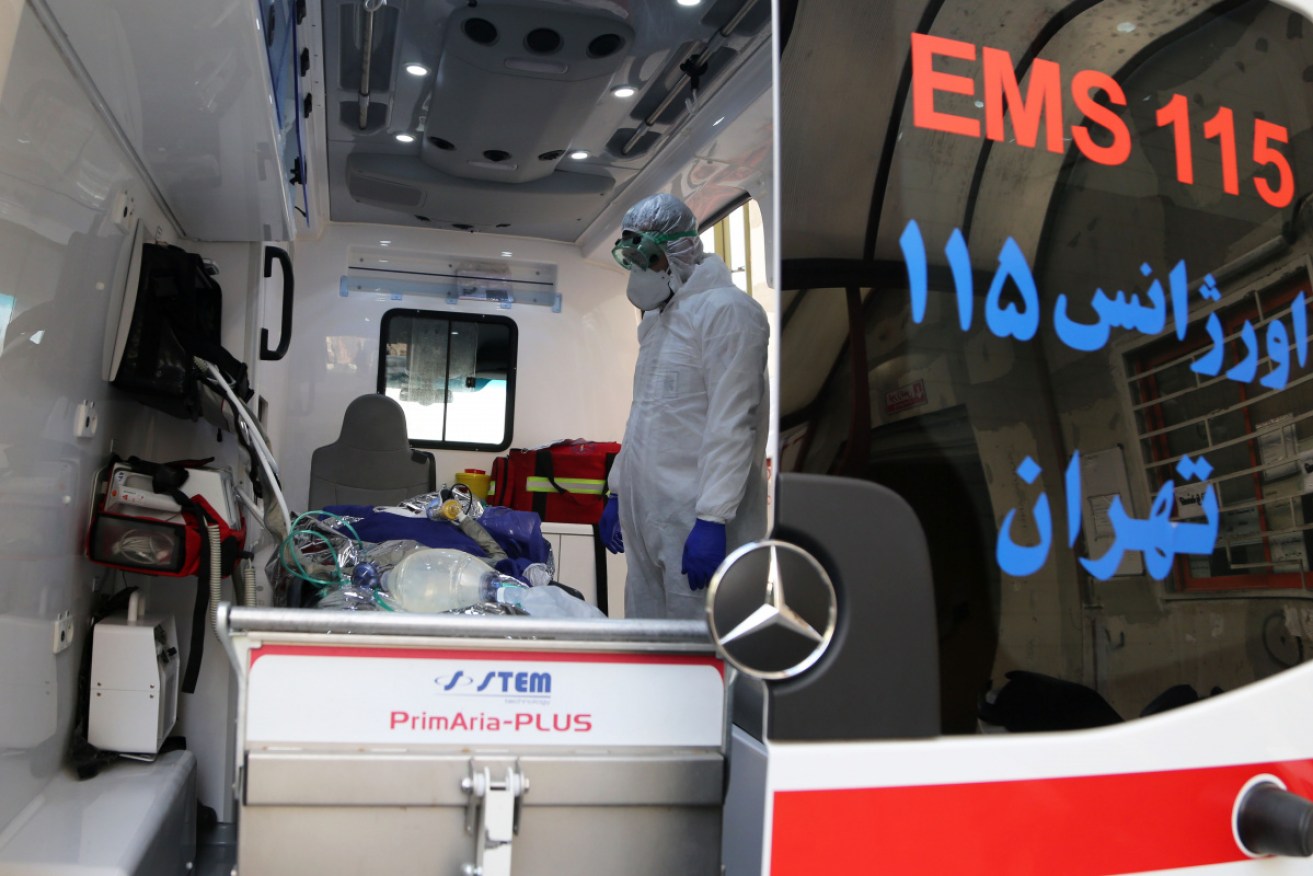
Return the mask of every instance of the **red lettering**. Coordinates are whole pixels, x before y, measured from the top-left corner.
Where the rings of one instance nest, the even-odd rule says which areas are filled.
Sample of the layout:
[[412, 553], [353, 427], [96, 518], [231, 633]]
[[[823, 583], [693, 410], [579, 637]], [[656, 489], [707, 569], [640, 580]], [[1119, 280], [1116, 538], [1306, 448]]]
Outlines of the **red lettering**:
[[977, 48], [972, 44], [927, 34], [913, 33], [911, 38], [913, 121], [916, 127], [975, 137], [980, 137], [980, 121], [935, 111], [934, 98], [936, 91], [970, 96], [974, 94], [975, 84], [972, 78], [933, 70], [933, 60], [936, 55], [974, 62]]
[[593, 727], [591, 719], [591, 714], [579, 714], [575, 716], [575, 732], [590, 732]]
[[516, 731], [517, 731], [526, 726], [532, 726], [534, 719], [534, 715], [526, 713], [516, 713], [514, 725]]
[[1285, 127], [1260, 119], [1255, 119], [1254, 162], [1260, 165], [1271, 165], [1276, 168], [1278, 184], [1275, 188], [1263, 176], [1255, 175], [1254, 182], [1257, 191], [1266, 203], [1275, 208], [1281, 208], [1287, 206], [1293, 198], [1295, 187], [1292, 169], [1286, 156], [1270, 144], [1274, 142], [1284, 144], [1288, 143], [1289, 137], [1288, 131]]
[[1178, 93], [1173, 95], [1172, 99], [1157, 111], [1156, 118], [1159, 127], [1172, 126], [1175, 147], [1177, 180], [1185, 185], [1193, 184], [1192, 144], [1191, 143], [1189, 101], [1185, 96]]
[[536, 716], [536, 729], [542, 732], [550, 732], [551, 728], [549, 726], [545, 726], [544, 721], [544, 716], [540, 714]]
[[1239, 195], [1238, 165], [1234, 113], [1230, 108], [1224, 106], [1219, 108], [1218, 112], [1202, 126], [1205, 139], [1218, 139], [1221, 153], [1221, 161], [1223, 189], [1227, 194]]
[[1109, 166], [1119, 165], [1128, 159], [1131, 149], [1131, 136], [1125, 121], [1116, 113], [1094, 99], [1091, 92], [1096, 89], [1103, 90], [1114, 105], [1127, 106], [1125, 94], [1117, 81], [1107, 74], [1096, 70], [1082, 70], [1074, 76], [1071, 87], [1073, 99], [1077, 108], [1087, 119], [1112, 133], [1113, 141], [1110, 146], [1100, 146], [1094, 142], [1085, 126], [1072, 126], [1073, 141], [1084, 156], [1092, 161]]
[[1036, 58], [1030, 70], [1026, 98], [1022, 97], [1010, 55], [1004, 50], [985, 48], [981, 50], [986, 122], [985, 137], [999, 142], [1004, 139], [1004, 116], [1010, 115], [1017, 142], [1028, 149], [1036, 146], [1041, 122], [1045, 125], [1045, 144], [1048, 151], [1059, 153], [1064, 152], [1060, 66], [1054, 62]]
[[404, 711], [392, 711], [390, 718], [390, 729], [394, 729], [399, 725], [403, 725], [409, 722], [410, 715]]

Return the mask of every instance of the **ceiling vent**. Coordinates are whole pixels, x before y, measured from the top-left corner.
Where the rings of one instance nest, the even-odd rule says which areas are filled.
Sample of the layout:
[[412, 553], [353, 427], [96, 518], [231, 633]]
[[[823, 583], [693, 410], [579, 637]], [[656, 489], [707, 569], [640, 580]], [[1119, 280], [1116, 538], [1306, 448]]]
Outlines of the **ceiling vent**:
[[[573, 10], [539, 6], [468, 6], [453, 12], [447, 24], [420, 154], [425, 164], [458, 178], [522, 184], [551, 175], [624, 60], [635, 35], [630, 27], [616, 18]], [[438, 142], [455, 148], [439, 148]]]
[[352, 198], [364, 204], [412, 213], [419, 207], [433, 221], [454, 225], [458, 223], [484, 230], [559, 220], [563, 216], [577, 217], [595, 211], [598, 199], [613, 190], [614, 182], [609, 176], [559, 171], [544, 178], [514, 186], [498, 183], [499, 177], [489, 180], [452, 177], [414, 160], [398, 161], [395, 156], [355, 154], [347, 159], [347, 187]]

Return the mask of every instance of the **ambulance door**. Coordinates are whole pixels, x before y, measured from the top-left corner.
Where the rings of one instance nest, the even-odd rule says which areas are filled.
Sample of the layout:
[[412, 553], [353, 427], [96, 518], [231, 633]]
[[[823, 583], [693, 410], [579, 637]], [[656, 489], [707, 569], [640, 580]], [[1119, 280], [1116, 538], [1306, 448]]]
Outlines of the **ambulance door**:
[[[1308, 305], [1313, 293], [1313, 90], [1313, 8], [1264, 0], [1213, 3], [924, 0], [796, 0], [780, 7], [781, 260], [780, 471], [775, 541], [739, 561], [756, 563], [764, 587], [737, 597], [729, 562], [712, 597], [713, 633], [743, 676], [736, 702], [730, 797], [740, 844], [726, 853], [728, 873], [1313, 873], [1313, 537], [1313, 384]], [[752, 650], [768, 619], [790, 645]]]

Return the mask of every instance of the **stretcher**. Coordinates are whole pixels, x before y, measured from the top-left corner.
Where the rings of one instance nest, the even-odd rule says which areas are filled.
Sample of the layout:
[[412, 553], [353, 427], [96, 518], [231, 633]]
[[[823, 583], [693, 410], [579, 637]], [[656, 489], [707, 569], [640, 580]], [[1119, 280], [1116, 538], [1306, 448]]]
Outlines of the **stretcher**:
[[368, 872], [383, 861], [391, 872], [532, 876], [576, 872], [599, 874], [718, 874], [720, 865], [727, 729], [726, 668], [714, 652], [704, 623], [688, 621], [545, 621], [524, 617], [482, 617], [223, 607], [219, 624], [239, 679], [236, 766], [239, 815], [238, 871], [245, 876]]

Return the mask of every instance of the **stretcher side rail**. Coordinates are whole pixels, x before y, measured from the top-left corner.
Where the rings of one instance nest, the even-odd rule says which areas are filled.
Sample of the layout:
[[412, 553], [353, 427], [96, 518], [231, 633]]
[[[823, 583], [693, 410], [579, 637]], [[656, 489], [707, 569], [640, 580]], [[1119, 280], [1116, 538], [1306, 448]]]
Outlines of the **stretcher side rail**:
[[255, 635], [271, 633], [304, 634], [337, 634], [471, 639], [556, 640], [657, 646], [663, 649], [714, 653], [706, 621], [619, 619], [595, 620], [545, 620], [522, 616], [484, 616], [335, 611], [303, 609], [234, 607], [225, 605], [220, 606], [220, 618], [229, 633]]

